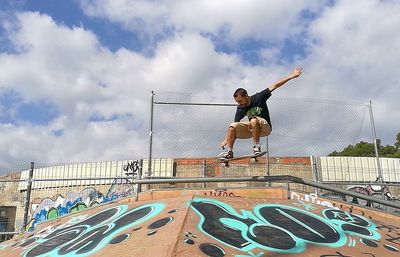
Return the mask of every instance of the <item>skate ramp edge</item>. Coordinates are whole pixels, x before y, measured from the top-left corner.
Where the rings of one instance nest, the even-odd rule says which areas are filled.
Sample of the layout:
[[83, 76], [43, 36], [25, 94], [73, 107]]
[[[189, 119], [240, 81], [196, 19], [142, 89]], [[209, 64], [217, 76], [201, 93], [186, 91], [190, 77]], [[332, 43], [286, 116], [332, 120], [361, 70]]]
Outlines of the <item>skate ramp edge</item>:
[[303, 194], [278, 188], [248, 189], [164, 190], [142, 193], [137, 201], [133, 198], [126, 198], [39, 224], [34, 232], [26, 234], [0, 244], [0, 256], [118, 256], [212, 256], [315, 256], [319, 257], [338, 256], [358, 257], [363, 256], [399, 256], [400, 242], [400, 221], [399, 217], [375, 210], [322, 198], [314, 194]]

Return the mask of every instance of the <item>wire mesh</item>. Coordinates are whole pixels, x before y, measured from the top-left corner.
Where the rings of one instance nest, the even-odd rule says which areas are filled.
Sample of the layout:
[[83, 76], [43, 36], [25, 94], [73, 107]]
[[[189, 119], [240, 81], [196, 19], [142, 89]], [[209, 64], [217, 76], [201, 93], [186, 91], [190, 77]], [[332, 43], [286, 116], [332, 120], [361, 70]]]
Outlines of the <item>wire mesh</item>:
[[25, 170], [29, 170], [31, 166], [31, 163], [29, 162], [25, 162], [27, 163], [17, 163], [5, 165], [1, 165], [0, 163], [0, 177], [6, 176], [10, 176], [13, 173], [17, 173]]
[[[0, 233], [20, 231], [24, 223], [25, 216], [28, 218], [25, 229], [28, 231], [32, 231], [38, 223], [47, 220], [62, 216], [77, 211], [92, 207], [99, 204], [110, 202], [119, 198], [136, 194], [137, 188], [131, 181], [137, 175], [139, 160], [124, 160], [122, 161], [88, 162], [84, 163], [37, 163], [34, 165], [32, 181], [29, 177], [30, 165], [14, 165], [11, 167], [4, 167], [3, 172], [11, 171], [0, 176]], [[31, 181], [29, 206], [25, 210], [29, 188], [28, 186], [29, 181]]]
[[26, 191], [22, 192], [18, 190], [19, 185], [21, 182], [21, 171], [25, 170], [30, 168], [30, 163], [26, 163], [22, 164], [15, 164], [4, 166], [0, 166], [0, 242], [13, 238], [11, 237], [20, 230], [23, 224], [23, 218], [26, 195]]
[[[341, 101], [270, 97], [268, 103], [272, 124], [272, 132], [268, 139], [268, 143], [270, 155], [279, 156], [295, 156], [326, 155], [336, 150], [340, 150], [347, 146], [365, 138], [367, 133], [364, 126], [365, 118], [369, 104]], [[233, 99], [221, 98], [213, 96], [161, 91], [155, 92], [152, 117], [153, 123], [153, 129], [152, 133], [153, 141], [151, 152], [154, 158], [179, 158], [210, 157], [218, 155], [221, 150], [219, 146], [226, 134], [228, 128], [234, 117], [236, 106]], [[253, 144], [252, 139], [235, 141], [234, 151], [236, 156], [250, 154]], [[266, 139], [262, 139], [262, 144], [266, 147]]]

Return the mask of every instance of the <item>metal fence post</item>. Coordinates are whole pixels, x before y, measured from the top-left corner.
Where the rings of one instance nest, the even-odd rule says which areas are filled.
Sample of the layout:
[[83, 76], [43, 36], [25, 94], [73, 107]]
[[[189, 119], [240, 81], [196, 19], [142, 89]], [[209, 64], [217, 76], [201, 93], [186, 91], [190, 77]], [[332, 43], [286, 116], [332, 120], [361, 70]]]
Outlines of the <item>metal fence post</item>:
[[[267, 162], [267, 172], [266, 176], [270, 176], [270, 159], [269, 144], [269, 136], [266, 136], [266, 148], [267, 154], [266, 158]], [[273, 184], [271, 182], [267, 182], [266, 186], [270, 186], [269, 187]]]
[[151, 91], [151, 97], [150, 116], [150, 120], [149, 143], [149, 153], [148, 164], [147, 177], [149, 177], [151, 176], [152, 164], [152, 156], [153, 138], [153, 121], [154, 103], [154, 95], [155, 97], [154, 91]]
[[[152, 170], [152, 162], [153, 134], [153, 127], [154, 109], [154, 98], [155, 94], [154, 91], [151, 91], [150, 111], [149, 138], [149, 147], [148, 164], [146, 174], [147, 172], [146, 178], [148, 178], [151, 176]], [[149, 185], [145, 185], [145, 190], [147, 190], [149, 189]]]
[[[376, 131], [375, 127], [373, 114], [372, 107], [372, 102], [370, 99], [369, 106], [370, 120], [371, 124], [372, 134], [374, 142], [375, 153], [376, 157], [377, 173], [377, 177], [376, 182], [379, 182], [384, 183], [383, 174], [382, 176], [382, 171], [380, 163], [378, 147], [377, 142]], [[386, 200], [386, 197], [382, 185], [381, 187], [381, 196], [383, 200]]]
[[23, 224], [21, 229], [21, 233], [26, 227], [28, 222], [28, 218], [30, 202], [32, 187], [33, 180], [34, 162], [31, 162], [31, 165], [29, 173], [27, 180], [27, 189], [25, 202], [24, 207], [24, 213]]
[[[207, 167], [206, 164], [206, 160], [203, 160], [202, 163], [202, 177], [205, 178], [206, 176], [206, 171]], [[203, 188], [206, 188], [206, 183], [203, 183]]]
[[[312, 156], [310, 156], [312, 172], [314, 182], [319, 183], [319, 179], [317, 166], [316, 159], [318, 157]], [[315, 188], [314, 192], [318, 195], [319, 193], [318, 188]]]
[[376, 132], [375, 127], [373, 114], [372, 107], [372, 101], [370, 101], [369, 104], [370, 121], [371, 125], [372, 133], [374, 144], [376, 160], [377, 170], [377, 180], [381, 181], [379, 182], [384, 182], [383, 179], [382, 172], [380, 164], [378, 148], [377, 141]]
[[[140, 159], [139, 163], [139, 167], [137, 175], [138, 180], [141, 180], [142, 179], [143, 165], [143, 159]], [[142, 184], [135, 184], [134, 187], [135, 185], [136, 193], [135, 199], [137, 202], [139, 198], [139, 194], [142, 190]]]

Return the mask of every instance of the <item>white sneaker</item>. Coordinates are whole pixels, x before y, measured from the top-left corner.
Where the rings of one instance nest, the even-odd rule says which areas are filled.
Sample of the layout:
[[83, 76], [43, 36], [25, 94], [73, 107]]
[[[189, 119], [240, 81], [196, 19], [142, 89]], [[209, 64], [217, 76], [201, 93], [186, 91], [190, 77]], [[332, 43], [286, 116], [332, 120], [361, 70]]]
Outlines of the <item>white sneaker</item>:
[[221, 158], [219, 159], [229, 159], [233, 158], [233, 151], [229, 150], [228, 151], [224, 151], [217, 156]]
[[253, 153], [254, 155], [258, 155], [261, 154], [261, 146], [257, 145], [259, 146], [253, 146]]

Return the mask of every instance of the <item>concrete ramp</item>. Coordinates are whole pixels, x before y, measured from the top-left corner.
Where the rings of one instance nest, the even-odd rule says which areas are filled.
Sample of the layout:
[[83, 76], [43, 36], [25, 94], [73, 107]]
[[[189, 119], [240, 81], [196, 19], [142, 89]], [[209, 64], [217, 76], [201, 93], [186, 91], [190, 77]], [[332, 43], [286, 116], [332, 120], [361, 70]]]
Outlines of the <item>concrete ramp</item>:
[[138, 202], [130, 198], [120, 200], [37, 225], [36, 231], [0, 244], [0, 256], [110, 256], [114, 257], [125, 256], [210, 256], [214, 257], [231, 256], [242, 257], [259, 256], [365, 257], [400, 256], [400, 218], [374, 210], [358, 207], [321, 198], [314, 194], [306, 195], [293, 192], [289, 193], [283, 188], [262, 189], [180, 190], [160, 191], [141, 194]]

